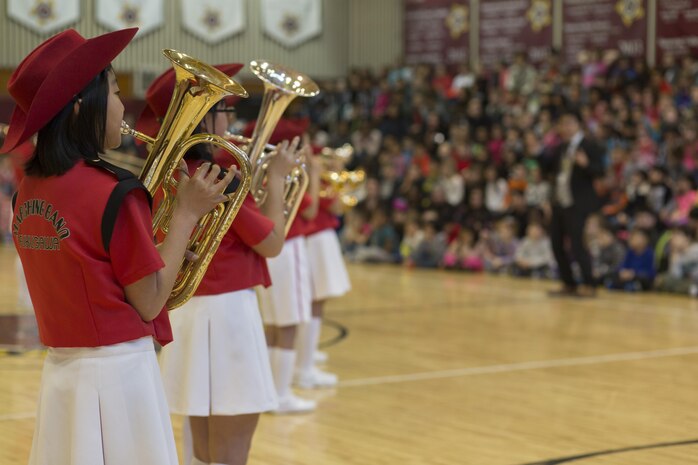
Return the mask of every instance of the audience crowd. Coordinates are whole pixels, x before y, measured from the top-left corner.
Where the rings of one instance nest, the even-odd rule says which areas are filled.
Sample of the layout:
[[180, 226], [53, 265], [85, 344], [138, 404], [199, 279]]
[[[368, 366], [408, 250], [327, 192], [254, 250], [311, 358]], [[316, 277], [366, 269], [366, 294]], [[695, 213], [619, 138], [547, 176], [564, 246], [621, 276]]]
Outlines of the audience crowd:
[[591, 217], [585, 228], [586, 245], [591, 252], [595, 277], [599, 286], [628, 291], [656, 290], [698, 295], [698, 216], [696, 183], [698, 179], [698, 60], [668, 56], [655, 68], [610, 51], [591, 50], [581, 55], [578, 66], [562, 66], [556, 53], [536, 69], [522, 54], [492, 70], [470, 69], [466, 64], [453, 71], [443, 66], [397, 66], [376, 74], [366, 70], [353, 70], [346, 79], [322, 83], [323, 91], [308, 108], [316, 143], [333, 146], [351, 142], [357, 154], [348, 169], [364, 169], [368, 177], [357, 207], [347, 212], [340, 235], [350, 261], [401, 263], [406, 266], [508, 274], [538, 278], [557, 275], [548, 232], [554, 174], [545, 170], [561, 143], [556, 125], [562, 112], [577, 113], [588, 136], [605, 148], [605, 174], [595, 181], [595, 188], [605, 203], [601, 211]]

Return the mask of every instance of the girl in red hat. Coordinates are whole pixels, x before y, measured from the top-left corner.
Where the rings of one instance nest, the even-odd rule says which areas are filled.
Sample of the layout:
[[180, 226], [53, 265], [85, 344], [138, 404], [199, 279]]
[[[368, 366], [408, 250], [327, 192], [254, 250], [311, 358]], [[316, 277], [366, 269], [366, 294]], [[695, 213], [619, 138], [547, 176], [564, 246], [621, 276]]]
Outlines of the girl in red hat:
[[[270, 162], [267, 181], [268, 198], [260, 209], [249, 193], [232, 225], [221, 242], [194, 297], [171, 315], [175, 342], [163, 349], [160, 360], [165, 388], [172, 413], [188, 417], [184, 428], [185, 444], [190, 436], [193, 441], [193, 457], [188, 460], [185, 451], [185, 464], [245, 464], [260, 413], [277, 408], [277, 399], [267, 353], [264, 332], [254, 287], [271, 285], [266, 259], [280, 253], [284, 238], [283, 190], [285, 177], [297, 163], [299, 139], [280, 144], [278, 155]], [[147, 105], [136, 126], [155, 134], [166, 112], [175, 84], [174, 72], [168, 71], [155, 80], [146, 93]], [[226, 104], [222, 101], [203, 118], [198, 131], [224, 135], [228, 126]], [[197, 145], [184, 156], [192, 170], [214, 156], [208, 145]], [[243, 65], [229, 64], [215, 67], [230, 76], [235, 75]], [[224, 152], [219, 158], [223, 165]]]
[[153, 339], [167, 345], [172, 336], [165, 304], [171, 291], [191, 233], [198, 219], [221, 201], [232, 174], [218, 181], [220, 168], [206, 164], [190, 178], [182, 179], [169, 234], [158, 250], [153, 243], [149, 194], [133, 176], [99, 159], [100, 152], [120, 145], [120, 127], [124, 110], [111, 61], [125, 48], [137, 31], [129, 28], [87, 40], [71, 29], [52, 37], [29, 54], [13, 73], [7, 87], [16, 104], [2, 152], [10, 151], [37, 132], [36, 150], [26, 165], [26, 173], [15, 198], [12, 236], [24, 267], [42, 342], [49, 347], [43, 370], [35, 432], [29, 463], [33, 465], [155, 464], [177, 465], [177, 456], [163, 389], [157, 368]]
[[[300, 326], [296, 345], [298, 354], [296, 366], [295, 383], [298, 387], [309, 389], [336, 386], [338, 381], [337, 376], [319, 369], [314, 364], [325, 362], [327, 358], [326, 354], [317, 351], [326, 300], [342, 296], [350, 290], [351, 286], [336, 231], [339, 224], [337, 217], [342, 211], [342, 205], [337, 195], [332, 193], [319, 199], [317, 214], [308, 227], [306, 233], [306, 241], [312, 288], [312, 316], [309, 321]], [[340, 163], [335, 168], [340, 169], [344, 166]], [[322, 152], [318, 147], [317, 152]]]
[[[305, 236], [311, 220], [316, 216], [318, 205], [319, 182], [321, 167], [317, 157], [313, 157], [309, 145], [306, 155], [309, 178], [309, 185], [294, 221], [287, 234], [281, 253], [268, 261], [273, 286], [260, 291], [260, 305], [266, 328], [267, 339], [274, 381], [279, 399], [279, 407], [273, 411], [278, 414], [301, 413], [315, 410], [316, 402], [296, 396], [291, 388], [298, 355], [296, 348], [297, 333], [299, 326], [310, 320], [312, 294]], [[304, 134], [308, 126], [308, 120], [280, 119], [270, 139], [272, 145], [288, 137], [296, 137]], [[253, 128], [249, 126], [246, 131], [250, 134]]]

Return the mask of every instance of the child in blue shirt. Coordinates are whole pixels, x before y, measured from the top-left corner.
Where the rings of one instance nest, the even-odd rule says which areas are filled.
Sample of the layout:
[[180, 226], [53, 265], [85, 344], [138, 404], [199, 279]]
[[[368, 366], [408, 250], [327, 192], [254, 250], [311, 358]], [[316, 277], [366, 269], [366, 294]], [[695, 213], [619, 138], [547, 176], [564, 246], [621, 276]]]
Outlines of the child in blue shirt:
[[642, 229], [636, 228], [631, 231], [628, 241], [629, 247], [624, 260], [617, 272], [606, 280], [606, 286], [611, 289], [617, 289], [629, 291], [634, 291], [647, 290], [651, 289], [656, 273], [654, 265], [654, 253], [650, 245], [650, 241], [648, 233]]

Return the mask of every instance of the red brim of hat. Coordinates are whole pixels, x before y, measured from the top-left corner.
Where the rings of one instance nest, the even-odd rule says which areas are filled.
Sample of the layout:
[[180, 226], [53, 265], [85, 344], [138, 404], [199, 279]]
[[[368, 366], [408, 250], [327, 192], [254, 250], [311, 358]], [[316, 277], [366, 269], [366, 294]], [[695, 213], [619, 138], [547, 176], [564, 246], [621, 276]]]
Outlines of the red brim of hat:
[[9, 152], [36, 133], [54, 118], [71, 100], [77, 94], [85, 88], [90, 81], [109, 65], [129, 43], [137, 32], [139, 28], [130, 28], [109, 33], [90, 39], [67, 55], [52, 71], [44, 80], [34, 96], [29, 109], [26, 113], [17, 104], [11, 116], [8, 132], [3, 145], [0, 149], [0, 153]]

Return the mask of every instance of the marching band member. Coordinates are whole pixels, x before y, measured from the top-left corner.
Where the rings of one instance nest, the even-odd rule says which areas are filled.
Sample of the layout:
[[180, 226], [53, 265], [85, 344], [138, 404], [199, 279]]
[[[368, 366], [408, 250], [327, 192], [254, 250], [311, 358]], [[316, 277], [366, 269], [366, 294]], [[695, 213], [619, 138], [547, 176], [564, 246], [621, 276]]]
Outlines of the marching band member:
[[337, 383], [336, 375], [319, 370], [314, 364], [318, 357], [316, 353], [320, 335], [325, 300], [345, 295], [351, 288], [340, 245], [335, 229], [340, 225], [337, 216], [341, 211], [341, 203], [336, 195], [329, 194], [319, 199], [317, 215], [310, 224], [306, 233], [306, 240], [312, 287], [312, 317], [309, 322], [303, 323], [299, 328], [296, 345], [298, 355], [294, 382], [300, 388], [334, 387]]
[[74, 30], [64, 31], [42, 43], [24, 59], [12, 75], [7, 87], [16, 104], [2, 152], [11, 151], [38, 131], [35, 153], [26, 165], [26, 175], [16, 194], [13, 224], [13, 238], [23, 264], [40, 331], [41, 341], [49, 347], [43, 370], [36, 426], [29, 463], [35, 465], [154, 464], [177, 465], [176, 450], [152, 338], [165, 345], [173, 338], [165, 305], [170, 294], [190, 235], [199, 218], [226, 198], [222, 193], [232, 179], [232, 172], [218, 182], [219, 168], [208, 164], [181, 182], [168, 236], [157, 250], [152, 240], [152, 224], [148, 193], [135, 177], [99, 159], [100, 152], [120, 145], [124, 109], [111, 63], [137, 33], [135, 27], [86, 40]]
[[[284, 238], [283, 192], [285, 178], [294, 166], [299, 142], [298, 137], [291, 143], [280, 143], [279, 154], [271, 161], [267, 180], [268, 198], [260, 210], [249, 193], [239, 212], [218, 248], [193, 298], [170, 315], [176, 342], [164, 348], [161, 357], [162, 374], [171, 412], [189, 417], [184, 437], [191, 433], [193, 445], [192, 464], [245, 464], [260, 413], [276, 408], [277, 399], [266, 349], [264, 331], [254, 287], [271, 285], [265, 257], [272, 257], [280, 253]], [[159, 125], [158, 119], [164, 117], [175, 86], [174, 70], [169, 70], [151, 84], [146, 96], [147, 108], [136, 126], [154, 135]], [[201, 132], [223, 135], [228, 125], [225, 104], [223, 100], [205, 116], [200, 125]], [[213, 158], [213, 152], [205, 145], [197, 145], [188, 152], [185, 158], [192, 169]], [[242, 64], [217, 65], [223, 73], [233, 76], [241, 69]]]
[[[15, 186], [19, 186], [24, 176], [24, 166], [34, 153], [34, 145], [33, 138], [31, 138], [20, 144], [9, 153], [14, 169], [14, 174]], [[15, 270], [18, 286], [17, 308], [22, 312], [33, 313], [31, 301], [22, 265], [18, 255], [15, 262]], [[32, 325], [28, 328], [23, 327], [19, 329], [18, 340], [23, 341], [28, 333], [35, 333], [36, 329], [35, 324], [21, 320], [24, 325]], [[0, 141], [4, 141], [6, 128], [3, 124], [1, 128]]]
[[[297, 326], [310, 319], [312, 295], [305, 241], [305, 232], [309, 222], [317, 213], [320, 169], [319, 160], [311, 156], [311, 149], [306, 145], [305, 155], [310, 179], [308, 187], [295, 219], [287, 234], [281, 253], [275, 258], [267, 260], [272, 281], [272, 287], [260, 291], [260, 306], [266, 327], [267, 341], [273, 376], [279, 400], [279, 406], [273, 412], [279, 414], [309, 412], [316, 408], [316, 402], [295, 396], [291, 389], [296, 361], [295, 343]], [[272, 144], [292, 136], [299, 136], [305, 133], [308, 125], [308, 120], [299, 120], [281, 119], [270, 138]], [[246, 133], [250, 134], [254, 127], [249, 124]]]

